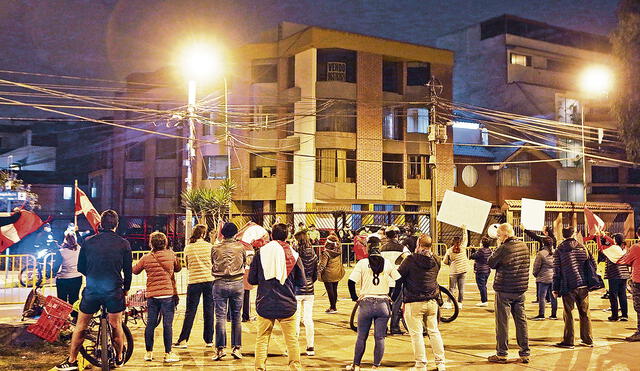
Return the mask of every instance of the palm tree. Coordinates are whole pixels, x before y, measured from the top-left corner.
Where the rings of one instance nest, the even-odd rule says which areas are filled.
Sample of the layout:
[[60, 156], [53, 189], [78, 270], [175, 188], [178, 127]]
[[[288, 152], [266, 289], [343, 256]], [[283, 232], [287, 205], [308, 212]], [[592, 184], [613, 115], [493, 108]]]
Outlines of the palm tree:
[[191, 209], [198, 223], [207, 225], [212, 230], [217, 230], [219, 223], [229, 211], [229, 207], [233, 197], [233, 193], [236, 187], [232, 180], [225, 179], [218, 188], [195, 188], [189, 191], [183, 191], [181, 197], [183, 207]]

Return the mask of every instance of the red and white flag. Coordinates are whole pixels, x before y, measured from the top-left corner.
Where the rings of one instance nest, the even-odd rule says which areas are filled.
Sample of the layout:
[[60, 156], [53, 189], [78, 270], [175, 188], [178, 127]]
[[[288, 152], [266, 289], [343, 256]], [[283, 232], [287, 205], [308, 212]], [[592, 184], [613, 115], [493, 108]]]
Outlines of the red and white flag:
[[590, 235], [594, 235], [598, 231], [603, 231], [605, 224], [603, 220], [586, 207], [585, 206], [584, 211], [585, 222], [587, 229], [587, 233]]
[[78, 187], [76, 187], [75, 196], [75, 215], [79, 215], [84, 214], [86, 218], [96, 233], [98, 231], [98, 227], [100, 223], [101, 219], [100, 215], [94, 207], [89, 199], [85, 193]]
[[20, 210], [7, 217], [0, 217], [0, 252], [3, 252], [5, 249], [18, 242], [26, 236], [40, 228], [44, 223], [39, 216], [32, 212], [25, 210]]

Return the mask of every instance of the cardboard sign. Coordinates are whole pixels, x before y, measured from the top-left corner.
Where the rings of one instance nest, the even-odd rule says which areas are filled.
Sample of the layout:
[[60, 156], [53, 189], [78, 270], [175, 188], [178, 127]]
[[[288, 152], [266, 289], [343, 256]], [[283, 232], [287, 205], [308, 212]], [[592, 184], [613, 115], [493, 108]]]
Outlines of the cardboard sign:
[[452, 191], [446, 189], [443, 200], [437, 215], [437, 220], [457, 227], [465, 225], [468, 230], [478, 233], [482, 233], [484, 229], [491, 207], [491, 203]]
[[543, 230], [544, 226], [545, 216], [545, 201], [535, 200], [536, 199], [521, 198], [521, 224], [528, 230], [539, 231]]

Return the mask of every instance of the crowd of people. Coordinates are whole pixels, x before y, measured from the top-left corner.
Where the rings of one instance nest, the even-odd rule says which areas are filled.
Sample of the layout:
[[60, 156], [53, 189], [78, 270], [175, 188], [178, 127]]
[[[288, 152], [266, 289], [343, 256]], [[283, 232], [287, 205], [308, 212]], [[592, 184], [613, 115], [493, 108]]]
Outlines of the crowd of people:
[[[286, 224], [274, 224], [271, 230], [250, 240], [236, 238], [242, 233], [234, 223], [225, 222], [218, 231], [209, 234], [206, 225], [196, 225], [183, 254], [188, 277], [185, 314], [177, 341], [173, 342], [173, 321], [179, 298], [174, 274], [183, 269], [181, 261], [168, 245], [168, 238], [161, 232], [152, 233], [149, 239], [150, 251], [133, 265], [129, 243], [114, 232], [119, 222], [117, 212], [103, 211], [99, 233], [85, 240], [81, 248], [71, 235], [65, 239], [58, 285], [59, 295], [70, 302], [76, 300], [84, 275], [86, 282], [68, 355], [56, 370], [73, 371], [78, 369], [77, 356], [88, 324], [94, 313], [105, 307], [112, 328], [116, 359], [113, 367], [122, 367], [125, 344], [121, 324], [132, 276], [146, 271], [147, 324], [145, 330], [145, 361], [154, 361], [154, 333], [162, 320], [164, 349], [163, 362], [179, 362], [181, 357], [172, 350], [187, 348], [201, 297], [203, 314], [203, 339], [206, 347], [214, 348], [213, 362], [225, 359], [227, 346], [226, 322], [231, 322], [230, 346], [232, 359], [242, 359], [242, 322], [251, 321], [250, 289], [257, 285], [255, 305], [256, 319], [255, 370], [266, 370], [269, 345], [275, 324], [279, 325], [283, 334], [289, 370], [302, 370], [299, 341], [302, 323], [305, 328], [306, 356], [315, 356], [313, 307], [317, 279], [324, 283], [329, 303], [326, 314], [337, 313], [338, 284], [346, 274], [340, 237], [332, 233], [318, 252], [313, 244], [320, 237], [302, 226], [292, 232]], [[480, 248], [467, 251], [468, 235], [465, 227], [441, 260], [429, 235], [423, 234], [400, 240], [401, 231], [393, 226], [361, 237], [366, 250], [348, 276], [347, 285], [351, 299], [358, 304], [357, 332], [352, 361], [346, 367], [347, 371], [360, 369], [371, 327], [374, 338], [373, 369], [380, 367], [385, 356], [385, 335], [400, 333], [399, 321], [403, 315], [411, 339], [416, 370], [427, 370], [424, 334], [428, 334], [437, 370], [444, 370], [446, 362], [443, 338], [438, 327], [438, 308], [451, 304], [443, 300], [437, 278], [443, 263], [449, 266], [449, 287], [461, 309], [470, 259], [474, 261], [475, 280], [480, 293], [479, 308], [488, 306], [487, 282], [490, 272], [494, 270], [496, 354], [487, 358], [489, 362], [504, 363], [508, 361], [509, 317], [514, 321], [520, 362], [529, 363], [531, 354], [525, 310], [525, 297], [531, 272], [536, 279], [538, 314], [532, 320], [557, 319], [557, 298], [562, 297], [564, 333], [558, 347], [571, 348], [575, 347], [573, 309], [577, 307], [580, 323], [580, 346], [594, 347], [589, 310], [589, 292], [602, 288], [593, 258], [578, 239], [574, 227], [562, 228], [562, 241], [558, 242], [549, 228], [541, 235], [525, 230], [526, 234], [541, 245], [531, 268], [529, 247], [515, 235], [513, 225], [504, 223], [497, 228], [497, 243], [488, 236], [482, 236]], [[605, 260], [611, 310], [610, 321], [627, 321], [626, 280], [633, 279], [633, 308], [640, 314], [640, 244], [628, 247], [622, 234], [607, 236], [603, 231], [584, 239], [594, 239], [601, 251], [615, 244], [626, 253], [615, 261], [600, 253], [598, 259]], [[625, 340], [640, 341], [640, 320], [638, 330]], [[551, 315], [545, 318], [545, 304], [551, 301]]]

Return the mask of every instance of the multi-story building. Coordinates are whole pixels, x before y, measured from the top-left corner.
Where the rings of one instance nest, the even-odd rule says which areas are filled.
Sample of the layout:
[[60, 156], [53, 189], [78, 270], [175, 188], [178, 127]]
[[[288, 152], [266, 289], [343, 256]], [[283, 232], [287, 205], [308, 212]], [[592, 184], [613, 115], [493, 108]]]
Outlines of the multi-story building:
[[[590, 66], [603, 66], [614, 69], [607, 37], [567, 29], [504, 14], [439, 38], [438, 45], [455, 51], [454, 101], [506, 112], [560, 122], [554, 129], [573, 133], [565, 136], [536, 132], [534, 137], [529, 133], [515, 130], [510, 132], [512, 136], [535, 141], [565, 149], [561, 151], [525, 149], [517, 152], [520, 160], [533, 159], [561, 159], [561, 161], [536, 164], [509, 165], [501, 164], [485, 166], [478, 172], [489, 175], [477, 187], [496, 186], [501, 195], [486, 196], [493, 202], [514, 199], [527, 194], [549, 200], [580, 202], [585, 200], [583, 188], [587, 188], [587, 201], [629, 202], [638, 205], [640, 190], [640, 171], [603, 158], [624, 159], [616, 122], [609, 113], [610, 102], [606, 94], [595, 96], [584, 92], [580, 87], [582, 73]], [[481, 135], [470, 136], [468, 126], [454, 129], [457, 144], [483, 144]], [[504, 152], [499, 149], [484, 148], [474, 151], [465, 146], [455, 146], [456, 163], [468, 159], [470, 154]], [[582, 137], [585, 141], [585, 152], [601, 158], [587, 158], [586, 165], [582, 155]], [[487, 139], [484, 145], [509, 142]], [[581, 136], [582, 112], [584, 116], [585, 135]], [[458, 169], [458, 185], [462, 180], [462, 169]], [[485, 162], [492, 162], [491, 156], [484, 156]], [[505, 157], [497, 154], [498, 163]], [[583, 163], [586, 167], [583, 177]]]
[[[195, 187], [218, 187], [229, 171], [237, 188], [234, 197], [234, 211], [251, 212], [329, 210], [397, 210], [416, 211], [431, 205], [430, 148], [427, 136], [430, 123], [429, 88], [425, 85], [434, 76], [443, 85], [442, 98], [451, 99], [453, 53], [447, 50], [305, 25], [283, 23], [277, 29], [264, 33], [258, 42], [241, 46], [234, 51], [233, 74], [227, 76], [229, 91], [228, 110], [224, 111], [220, 89], [210, 96], [221, 97], [198, 104], [196, 126], [197, 148], [196, 152]], [[113, 166], [103, 170], [102, 188], [111, 190], [112, 207], [122, 210], [125, 215], [152, 215], [179, 212], [179, 195], [184, 186], [184, 141], [115, 128], [117, 146], [113, 149]], [[182, 87], [185, 83], [179, 83], [180, 89], [139, 89], [127, 95], [145, 97], [147, 107], [159, 112], [186, 103]], [[437, 157], [440, 198], [445, 189], [453, 188], [453, 151], [451, 143], [438, 145]], [[186, 136], [188, 126], [159, 115], [153, 126], [141, 116], [115, 118], [134, 125]], [[136, 81], [154, 81], [153, 75], [135, 74]], [[225, 144], [225, 121], [230, 130], [229, 149]]]

